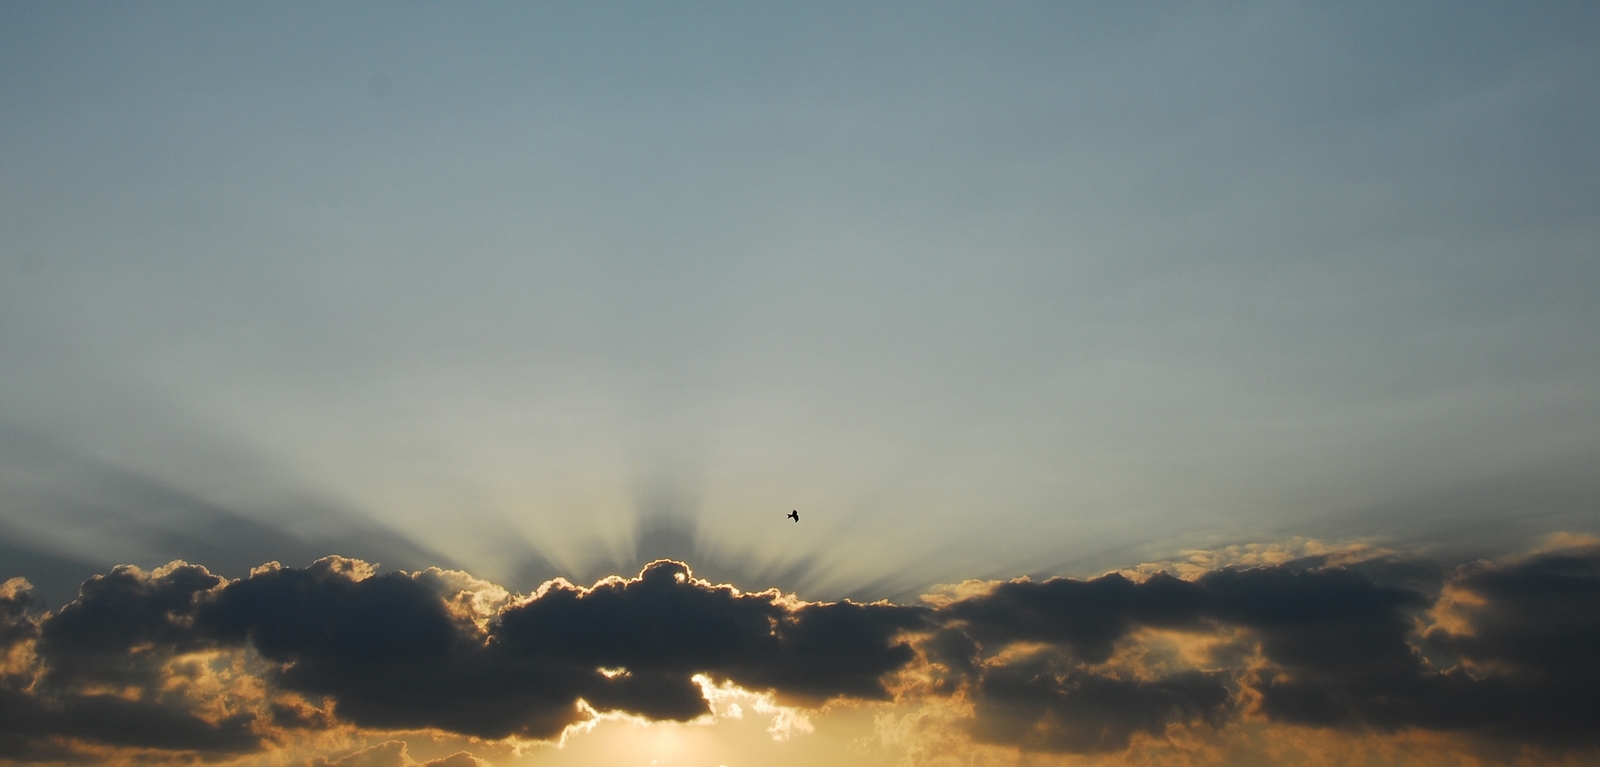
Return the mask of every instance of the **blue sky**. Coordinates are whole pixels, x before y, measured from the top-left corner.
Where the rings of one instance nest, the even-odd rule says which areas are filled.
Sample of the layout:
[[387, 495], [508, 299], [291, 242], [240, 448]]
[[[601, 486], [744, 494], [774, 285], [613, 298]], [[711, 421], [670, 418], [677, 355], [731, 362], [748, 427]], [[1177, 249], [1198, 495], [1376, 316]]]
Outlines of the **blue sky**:
[[1092, 574], [1231, 545], [1356, 541], [1461, 559], [1521, 552], [1556, 533], [1600, 534], [1600, 151], [1600, 17], [1589, 3], [1138, 4], [478, 4], [12, 4], [0, 10], [0, 560], [59, 605], [89, 573], [185, 558], [233, 578], [272, 558], [296, 568], [333, 553], [407, 569], [453, 566], [524, 591], [557, 574], [586, 582], [670, 555], [710, 578], [819, 598], [906, 598], [961, 579]]
[[[848, 590], [886, 572], [916, 572], [903, 586], [967, 575], [930, 566], [930, 557], [989, 575], [1056, 567], [1111, 550], [1230, 542], [1255, 535], [1468, 537], [1479, 543], [1594, 526], [1596, 274], [1593, 14], [1579, 4], [1516, 12], [1490, 5], [1148, 5], [1132, 11], [1061, 6], [472, 8], [351, 4], [336, 8], [58, 5], [10, 8], [5, 29], [5, 424], [13, 440], [42, 442], [273, 525], [317, 503], [389, 526], [464, 565], [503, 573], [529, 552], [504, 550], [508, 529], [566, 568], [580, 567], [595, 545], [625, 554], [641, 514], [688, 519], [705, 545], [767, 562], [838, 555], [816, 586]], [[814, 533], [771, 529], [770, 516], [803, 505]], [[169, 556], [106, 544], [93, 558]]]

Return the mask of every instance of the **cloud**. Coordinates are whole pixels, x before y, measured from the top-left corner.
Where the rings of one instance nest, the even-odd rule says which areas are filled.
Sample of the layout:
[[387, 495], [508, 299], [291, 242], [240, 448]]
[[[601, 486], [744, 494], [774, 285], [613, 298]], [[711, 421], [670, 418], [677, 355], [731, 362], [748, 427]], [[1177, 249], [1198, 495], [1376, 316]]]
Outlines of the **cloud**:
[[[1136, 731], [1158, 736], [1168, 724], [1203, 722], [1217, 727], [1229, 716], [1254, 716], [1294, 725], [1393, 732], [1408, 729], [1459, 732], [1543, 745], [1593, 747], [1600, 741], [1600, 666], [1593, 657], [1600, 630], [1600, 550], [1588, 546], [1502, 563], [1476, 563], [1442, 575], [1444, 597], [1376, 582], [1365, 570], [1417, 579], [1418, 562], [1325, 564], [1319, 557], [1257, 567], [1224, 567], [1185, 581], [1158, 573], [1139, 583], [1117, 573], [1090, 580], [1011, 581], [941, 603], [935, 621], [950, 627], [924, 645], [931, 661], [963, 680], [975, 706], [974, 737], [1033, 750], [1085, 753], [1122, 749]], [[1210, 656], [1184, 662], [1154, 657], [1145, 633], [1154, 628], [1210, 645]], [[1443, 605], [1450, 619], [1419, 632], [1419, 622]]]
[[985, 670], [974, 694], [977, 702], [973, 733], [980, 741], [1016, 745], [1026, 750], [1079, 753], [1092, 753], [1123, 750], [1137, 731], [1158, 736], [1172, 723], [1200, 720], [1220, 724], [1234, 697], [1221, 674], [1190, 671], [1147, 681], [1090, 672], [1052, 658], [1036, 658], [1027, 662], [997, 665]]
[[487, 767], [487, 763], [464, 751], [458, 752], [442, 758], [420, 763], [415, 762], [409, 755], [407, 742], [390, 740], [335, 758], [320, 756], [307, 760], [307, 767]]
[[[61, 741], [229, 754], [263, 747], [262, 732], [325, 725], [329, 709], [339, 722], [378, 731], [430, 729], [478, 738], [553, 739], [597, 712], [615, 712], [657, 720], [685, 721], [712, 714], [698, 676], [814, 705], [836, 697], [887, 700], [883, 679], [916, 657], [902, 632], [919, 627], [931, 611], [924, 607], [803, 602], [775, 591], [747, 593], [694, 578], [687, 566], [667, 560], [650, 564], [635, 579], [607, 578], [589, 589], [556, 580], [514, 602], [500, 587], [451, 571], [375, 574], [371, 565], [332, 556], [303, 569], [268, 564], [231, 583], [199, 566], [177, 562], [149, 573], [127, 565], [85, 582], [78, 599], [43, 619], [31, 619], [20, 583], [8, 587], [3, 634], [11, 644], [27, 643], [38, 658], [32, 681], [9, 685], [4, 703], [17, 740], [4, 755], [23, 759], [31, 744]], [[248, 660], [254, 665], [247, 675], [215, 668]]]
[[471, 614], [451, 606], [461, 600], [442, 571], [374, 576], [350, 560], [328, 558], [306, 569], [267, 568], [222, 589], [196, 613], [195, 630], [225, 642], [250, 645], [275, 666], [270, 676], [282, 689], [336, 700], [340, 717], [360, 726], [384, 729], [432, 728], [483, 738], [553, 738], [583, 718], [578, 699], [601, 711], [618, 711], [654, 719], [685, 721], [711, 712], [694, 675], [702, 674], [816, 703], [835, 696], [886, 699], [881, 677], [912, 661], [914, 650], [894, 638], [928, 612], [923, 607], [802, 603], [771, 592], [748, 594], [695, 579], [685, 565], [668, 561], [653, 562], [635, 579], [608, 578], [588, 589], [555, 580], [530, 597], [503, 607], [481, 626]]
[[407, 745], [404, 741], [390, 740], [336, 758], [318, 757], [308, 760], [308, 767], [401, 767], [410, 761], [407, 752]]
[[442, 758], [422, 763], [417, 767], [488, 767], [488, 763], [475, 757], [468, 752], [461, 751]]
[[38, 605], [29, 592], [31, 584], [23, 578], [12, 578], [0, 584], [0, 648], [8, 657], [15, 647], [37, 635], [37, 625], [27, 617], [28, 610]]
[[[204, 648], [206, 641], [182, 625], [182, 616], [190, 611], [196, 593], [221, 583], [202, 568], [179, 565], [148, 574], [127, 566], [85, 582], [80, 599], [40, 622], [28, 615], [31, 604], [20, 580], [8, 581], [0, 594], [0, 641], [5, 642], [8, 672], [0, 682], [0, 756], [15, 759], [61, 759], [74, 753], [73, 741], [152, 751], [236, 754], [258, 751], [264, 743], [253, 728], [254, 715], [224, 708], [203, 710], [191, 687], [172, 678], [168, 665], [176, 656]], [[12, 668], [20, 655], [39, 661], [22, 668]]]
[[[320, 732], [381, 733], [426, 731], [485, 740], [553, 740], [602, 716], [678, 722], [714, 718], [732, 711], [724, 697], [749, 694], [809, 725], [802, 710], [836, 700], [938, 706], [942, 738], [1032, 752], [1113, 755], [1190, 734], [1214, 738], [1284, 726], [1303, 732], [1391, 734], [1422, 733], [1557, 752], [1600, 747], [1600, 617], [1600, 546], [1577, 540], [1573, 545], [1510, 559], [1447, 567], [1389, 553], [1304, 557], [1186, 572], [969, 583], [924, 605], [813, 603], [775, 591], [748, 593], [699, 579], [679, 561], [654, 561], [633, 578], [609, 577], [585, 588], [557, 579], [524, 596], [453, 570], [377, 573], [363, 561], [331, 556], [303, 569], [270, 564], [232, 582], [196, 565], [177, 562], [149, 573], [126, 565], [86, 581], [77, 599], [51, 614], [15, 579], [0, 587], [0, 760], [110, 761], [108, 754], [143, 754], [143, 759], [221, 759], [280, 748]], [[380, 745], [316, 765], [412, 764], [402, 746]], [[465, 751], [438, 764], [477, 764]]]
[[195, 631], [190, 621], [199, 595], [222, 586], [226, 581], [201, 567], [175, 563], [147, 574], [133, 566], [119, 566], [109, 574], [93, 576], [82, 585], [78, 599], [67, 605], [43, 623], [38, 651], [51, 662], [44, 681], [57, 688], [80, 688], [86, 686], [119, 687], [154, 684], [160, 674], [160, 668], [170, 657], [212, 647], [214, 643], [202, 632]]
[[942, 616], [961, 625], [974, 640], [991, 644], [1030, 641], [1057, 644], [1088, 660], [1103, 660], [1110, 655], [1115, 643], [1136, 626], [1189, 626], [1198, 623], [1203, 594], [1197, 585], [1160, 572], [1142, 583], [1136, 583], [1117, 573], [1086, 581], [1064, 578], [1037, 583], [1026, 580], [997, 584], [988, 593], [954, 602], [940, 610]]

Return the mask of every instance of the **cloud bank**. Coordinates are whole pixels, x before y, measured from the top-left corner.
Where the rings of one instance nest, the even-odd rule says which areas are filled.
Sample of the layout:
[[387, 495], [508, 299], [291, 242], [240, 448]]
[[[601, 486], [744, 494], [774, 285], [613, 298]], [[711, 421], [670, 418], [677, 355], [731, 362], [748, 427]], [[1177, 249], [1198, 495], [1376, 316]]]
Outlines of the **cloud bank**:
[[0, 594], [0, 756], [10, 762], [230, 759], [267, 752], [334, 730], [370, 733], [433, 731], [487, 741], [552, 741], [604, 714], [680, 722], [715, 716], [707, 683], [772, 694], [786, 706], [815, 707], [838, 702], [959, 703], [964, 713], [951, 724], [967, 742], [1043, 754], [1117, 754], [1137, 739], [1156, 742], [1177, 730], [1215, 732], [1264, 723], [1343, 732], [1428, 732], [1555, 753], [1600, 748], [1600, 545], [1582, 543], [1508, 559], [1444, 566], [1402, 555], [1322, 555], [1283, 562], [1070, 578], [965, 583], [913, 605], [809, 602], [775, 590], [749, 592], [695, 578], [683, 562], [657, 560], [633, 578], [611, 577], [585, 588], [557, 579], [523, 596], [460, 572], [436, 569], [378, 574], [362, 561], [330, 556], [304, 569], [268, 564], [235, 581], [180, 561], [147, 573], [126, 565], [85, 581], [76, 600], [51, 612], [30, 596], [22, 579], [8, 580]]

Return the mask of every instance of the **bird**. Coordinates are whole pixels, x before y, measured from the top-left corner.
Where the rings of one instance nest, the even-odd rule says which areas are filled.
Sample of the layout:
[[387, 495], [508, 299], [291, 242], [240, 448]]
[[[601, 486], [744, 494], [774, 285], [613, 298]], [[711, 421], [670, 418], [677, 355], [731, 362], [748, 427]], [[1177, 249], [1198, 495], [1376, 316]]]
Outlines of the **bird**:
[[791, 518], [797, 523], [799, 519], [798, 510], [793, 510], [790, 514], [786, 515], [785, 514], [786, 518]]

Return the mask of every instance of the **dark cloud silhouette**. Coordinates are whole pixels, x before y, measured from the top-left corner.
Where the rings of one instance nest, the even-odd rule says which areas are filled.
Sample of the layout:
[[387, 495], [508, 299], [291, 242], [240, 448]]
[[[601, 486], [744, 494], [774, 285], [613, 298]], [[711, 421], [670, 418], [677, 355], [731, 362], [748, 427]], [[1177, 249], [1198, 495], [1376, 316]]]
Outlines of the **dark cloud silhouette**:
[[1600, 644], [1600, 577], [1600, 551], [1585, 550], [1501, 565], [1478, 564], [1465, 568], [1449, 581], [1450, 589], [1477, 597], [1460, 611], [1464, 625], [1456, 629], [1440, 626], [1417, 638], [1414, 619], [1436, 603], [1410, 590], [1379, 586], [1351, 571], [1339, 568], [1289, 575], [1269, 570], [1212, 572], [1199, 580], [1225, 599], [1224, 617], [1256, 631], [1264, 656], [1276, 666], [1255, 680], [1263, 711], [1276, 719], [1314, 725], [1366, 725], [1387, 731], [1411, 727], [1451, 731], [1467, 731], [1510, 739], [1580, 745], [1600, 745], [1600, 680], [1592, 650]]
[[[616, 711], [656, 720], [684, 721], [711, 713], [697, 674], [810, 707], [831, 699], [890, 700], [892, 687], [909, 696], [963, 696], [972, 704], [966, 730], [974, 740], [1042, 752], [1099, 753], [1124, 750], [1136, 736], [1160, 738], [1173, 726], [1225, 728], [1245, 712], [1312, 728], [1449, 731], [1545, 749], [1600, 747], [1600, 547], [1581, 547], [1451, 569], [1393, 557], [1346, 563], [1315, 557], [1272, 566], [1218, 568], [1184, 580], [1167, 574], [996, 583], [933, 606], [804, 602], [776, 591], [751, 593], [697, 579], [682, 562], [653, 561], [634, 578], [609, 577], [586, 589], [558, 579], [521, 598], [458, 571], [376, 572], [362, 561], [331, 556], [303, 569], [270, 564], [232, 582], [196, 565], [175, 563], [151, 572], [123, 566], [84, 582], [77, 599], [51, 614], [15, 579], [0, 589], [0, 759], [68, 761], [105, 747], [216, 758], [265, 749], [289, 732], [351, 726], [368, 731], [430, 729], [479, 738], [552, 738], [598, 711]], [[197, 689], [224, 690], [239, 680], [211, 665], [216, 657], [245, 659], [268, 694], [206, 703]], [[403, 751], [381, 745], [328, 762], [408, 761]]]
[[74, 753], [62, 741], [79, 740], [102, 745], [171, 752], [234, 754], [257, 751], [264, 743], [253, 727], [255, 716], [246, 712], [202, 717], [182, 690], [165, 689], [163, 665], [179, 654], [209, 646], [209, 642], [186, 623], [193, 612], [196, 594], [222, 582], [200, 567], [176, 566], [148, 575], [128, 566], [85, 582], [80, 599], [39, 621], [28, 613], [38, 605], [20, 590], [24, 583], [11, 580], [0, 593], [0, 639], [9, 658], [17, 644], [32, 641], [44, 667], [9, 670], [0, 681], [0, 757], [22, 760], [72, 760]]
[[1455, 585], [1485, 602], [1467, 612], [1471, 632], [1457, 636], [1445, 631], [1431, 632], [1429, 640], [1479, 663], [1501, 665], [1515, 675], [1542, 682], [1561, 676], [1600, 679], [1600, 578], [1600, 551], [1552, 552], [1507, 565], [1480, 562], [1464, 567]]
[[[635, 579], [610, 578], [588, 589], [557, 581], [530, 598], [484, 613], [465, 606], [484, 584], [442, 570], [374, 575], [364, 562], [330, 556], [305, 569], [267, 566], [231, 583], [197, 566], [176, 563], [150, 574], [125, 566], [85, 582], [79, 598], [39, 624], [11, 621], [6, 634], [36, 640], [45, 690], [58, 702], [73, 698], [80, 719], [123, 699], [88, 691], [110, 689], [162, 690], [173, 658], [204, 649], [251, 647], [268, 666], [264, 673], [277, 690], [333, 701], [339, 719], [366, 728], [385, 730], [432, 728], [470, 736], [551, 738], [587, 716], [576, 704], [681, 722], [711, 712], [694, 675], [702, 674], [814, 704], [839, 695], [884, 700], [883, 676], [909, 663], [916, 653], [898, 634], [921, 625], [927, 608], [846, 603], [812, 604], [787, 601], [777, 591], [748, 594], [695, 579], [685, 565], [668, 561], [652, 563]], [[315, 723], [317, 711], [282, 705], [226, 724], [244, 726], [261, 714], [282, 726]], [[146, 746], [157, 747], [156, 732], [183, 739], [179, 724], [150, 721]], [[226, 727], [214, 723], [215, 738], [190, 737], [198, 750], [231, 747], [215, 740]], [[40, 731], [76, 736], [87, 733], [44, 721]], [[109, 734], [101, 742], [124, 742]]]
[[193, 630], [216, 641], [250, 645], [276, 666], [275, 681], [285, 690], [336, 699], [339, 716], [360, 726], [387, 729], [431, 727], [473, 736], [551, 738], [585, 715], [574, 705], [580, 697], [601, 710], [617, 710], [657, 719], [688, 720], [710, 712], [694, 676], [700, 673], [813, 701], [841, 695], [882, 699], [886, 695], [879, 678], [912, 660], [911, 646], [894, 638], [901, 629], [914, 627], [925, 609], [882, 605], [837, 604], [788, 606], [773, 592], [746, 594], [693, 579], [686, 566], [666, 561], [650, 564], [636, 580], [609, 579], [588, 590], [556, 581], [533, 599], [502, 609], [481, 627], [451, 605], [460, 595], [439, 571], [364, 577], [361, 563], [330, 557], [307, 569], [267, 568], [222, 589], [198, 611]]
[[1226, 624], [1247, 627], [1254, 633], [1262, 656], [1273, 665], [1251, 681], [1262, 695], [1261, 710], [1274, 719], [1309, 725], [1370, 725], [1386, 731], [1411, 726], [1448, 730], [1477, 724], [1441, 704], [1438, 694], [1467, 680], [1456, 672], [1437, 672], [1410, 641], [1415, 619], [1430, 602], [1415, 591], [1377, 585], [1358, 573], [1340, 566], [1297, 572], [1282, 568], [1219, 571], [1202, 576], [1198, 583], [1215, 597], [1215, 616]]
[[[1161, 573], [1139, 583], [1115, 574], [1089, 580], [1012, 581], [942, 607], [935, 620], [951, 627], [924, 645], [930, 659], [969, 682], [979, 714], [972, 731], [979, 738], [1038, 750], [1089, 752], [1121, 748], [1134, 731], [1157, 732], [1170, 721], [1215, 721], [1232, 706], [1224, 688], [1251, 687], [1259, 694], [1259, 711], [1274, 720], [1312, 726], [1459, 731], [1549, 745], [1600, 746], [1600, 675], [1593, 651], [1600, 640], [1600, 549], [1583, 548], [1503, 564], [1481, 563], [1429, 578], [1425, 563], [1388, 561], [1333, 566], [1317, 558], [1268, 567], [1218, 569], [1187, 582]], [[1250, 649], [1265, 662], [1253, 670], [1244, 657], [1215, 657], [1216, 670], [1182, 670], [1132, 682], [1098, 668], [1143, 627], [1214, 636], [1244, 631]], [[1419, 637], [1416, 627], [1440, 604], [1437, 585], [1471, 597], [1457, 604], [1459, 626], [1439, 625]], [[1028, 643], [1043, 644], [1052, 651], [1021, 663], [1003, 660], [1001, 651]], [[1372, 574], [1409, 586], [1380, 584]]]
[[1159, 734], [1174, 722], [1204, 721], [1218, 726], [1232, 707], [1233, 694], [1224, 674], [1189, 671], [1149, 681], [1092, 673], [1054, 658], [1035, 658], [1021, 663], [1003, 664], [985, 670], [975, 690], [976, 716], [971, 732], [981, 741], [1017, 745], [1027, 750], [1080, 753], [1118, 751], [1126, 748], [1133, 733]]
[[191, 624], [198, 596], [226, 582], [202, 567], [181, 565], [163, 568], [150, 575], [128, 565], [115, 568], [110, 574], [93, 576], [81, 586], [79, 598], [61, 609], [43, 624], [38, 650], [51, 662], [44, 681], [54, 687], [154, 685], [163, 662], [174, 655], [210, 647], [212, 643]]
[[[1019, 746], [1026, 750], [1080, 753], [1115, 751], [1126, 748], [1134, 732], [1161, 733], [1170, 723], [1196, 721], [1219, 723], [1233, 706], [1232, 680], [1224, 673], [1185, 671], [1150, 680], [1126, 679], [1091, 667], [1109, 660], [1118, 643], [1139, 627], [1198, 630], [1209, 599], [1201, 586], [1161, 573], [1138, 583], [1117, 573], [1086, 581], [1062, 578], [1037, 583], [1025, 580], [998, 584], [981, 596], [960, 600], [939, 611], [949, 627], [926, 645], [930, 657], [969, 680], [976, 715], [970, 732], [981, 741]], [[1042, 643], [1053, 649], [1016, 660], [983, 658], [1018, 643]]]
[[52, 760], [62, 758], [56, 739], [79, 739], [103, 745], [182, 753], [239, 754], [259, 751], [264, 741], [252, 730], [253, 714], [237, 714], [209, 721], [182, 704], [159, 700], [129, 700], [109, 694], [66, 696], [50, 699], [13, 690], [6, 690], [0, 693], [0, 757], [26, 760], [30, 755]]
[[1017, 581], [999, 584], [982, 597], [959, 601], [940, 612], [946, 617], [964, 624], [975, 640], [987, 643], [1005, 643], [1026, 641], [1056, 643], [1071, 649], [1074, 654], [1088, 661], [1102, 661], [1111, 653], [1114, 643], [1137, 626], [1193, 626], [1199, 619], [1204, 595], [1200, 586], [1162, 573], [1139, 584], [1117, 573], [1086, 581], [1061, 578], [1043, 582]]
[[202, 611], [196, 626], [228, 642], [249, 643], [274, 666], [273, 678], [283, 689], [336, 699], [339, 716], [360, 726], [384, 729], [436, 728], [479, 737], [552, 737], [582, 716], [573, 704], [582, 687], [580, 677], [597, 673], [593, 668], [577, 669], [556, 659], [533, 658], [510, 663], [487, 634], [464, 615], [452, 611], [447, 599], [456, 596], [437, 571], [369, 576], [361, 562], [329, 557], [305, 569], [266, 567], [224, 589]]
[[29, 592], [30, 583], [20, 578], [13, 578], [0, 585], [0, 654], [9, 654], [12, 648], [37, 636], [37, 626], [28, 616], [30, 609], [36, 610], [42, 606]]
[[1432, 650], [1463, 659], [1475, 678], [1493, 678], [1498, 688], [1469, 699], [1483, 729], [1514, 739], [1537, 739], [1588, 745], [1600, 744], [1600, 620], [1600, 547], [1547, 553], [1508, 563], [1479, 562], [1463, 567], [1451, 584], [1459, 595], [1467, 597], [1456, 611], [1465, 624], [1461, 631], [1439, 626], [1425, 636]]

